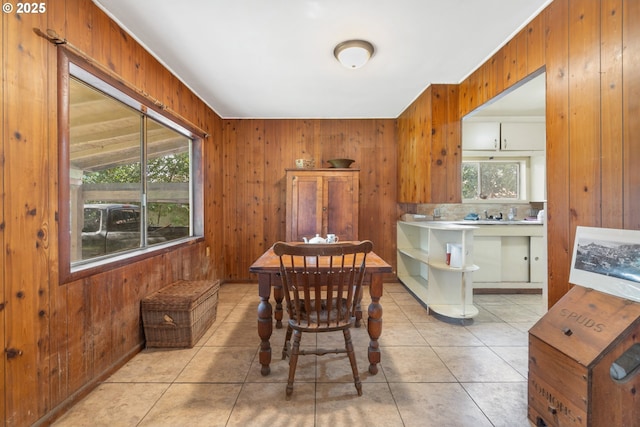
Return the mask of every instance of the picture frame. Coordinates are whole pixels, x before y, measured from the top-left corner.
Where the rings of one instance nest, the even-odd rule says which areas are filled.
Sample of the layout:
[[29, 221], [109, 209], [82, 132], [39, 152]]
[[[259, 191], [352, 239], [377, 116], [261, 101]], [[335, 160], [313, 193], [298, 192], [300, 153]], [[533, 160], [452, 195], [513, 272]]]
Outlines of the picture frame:
[[627, 230], [578, 226], [576, 231], [569, 282], [578, 285], [630, 300], [640, 302], [640, 230]]

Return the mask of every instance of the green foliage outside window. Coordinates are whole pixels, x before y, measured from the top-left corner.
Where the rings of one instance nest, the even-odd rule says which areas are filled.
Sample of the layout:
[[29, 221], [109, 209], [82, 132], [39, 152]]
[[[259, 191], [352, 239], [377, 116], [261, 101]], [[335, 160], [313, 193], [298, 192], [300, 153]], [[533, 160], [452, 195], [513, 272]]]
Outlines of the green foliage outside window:
[[520, 179], [520, 163], [512, 161], [507, 162], [485, 161], [465, 161], [462, 165], [462, 198], [467, 200], [506, 199], [519, 199], [520, 195], [519, 187]]

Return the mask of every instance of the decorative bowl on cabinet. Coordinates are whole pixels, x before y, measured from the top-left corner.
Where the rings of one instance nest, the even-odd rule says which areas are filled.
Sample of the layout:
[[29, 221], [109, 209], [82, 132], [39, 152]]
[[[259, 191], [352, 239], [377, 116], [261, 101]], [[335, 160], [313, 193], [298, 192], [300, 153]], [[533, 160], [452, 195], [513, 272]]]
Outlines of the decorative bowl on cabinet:
[[356, 161], [352, 159], [332, 159], [327, 161], [330, 163], [332, 168], [349, 168], [352, 163]]

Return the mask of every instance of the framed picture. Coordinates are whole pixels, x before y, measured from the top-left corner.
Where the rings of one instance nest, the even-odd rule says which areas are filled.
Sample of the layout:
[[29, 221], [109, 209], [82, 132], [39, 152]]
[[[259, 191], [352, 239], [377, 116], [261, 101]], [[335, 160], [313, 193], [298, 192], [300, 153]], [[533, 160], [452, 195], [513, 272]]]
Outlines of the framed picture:
[[587, 227], [577, 226], [569, 281], [573, 284], [593, 289], [633, 301], [640, 302], [640, 230], [627, 230]]

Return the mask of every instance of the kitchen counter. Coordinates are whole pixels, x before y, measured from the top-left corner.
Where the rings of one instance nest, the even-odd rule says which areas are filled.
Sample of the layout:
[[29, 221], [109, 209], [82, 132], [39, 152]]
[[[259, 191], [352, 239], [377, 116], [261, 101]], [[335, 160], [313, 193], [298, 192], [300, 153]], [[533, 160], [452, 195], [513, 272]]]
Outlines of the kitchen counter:
[[444, 227], [458, 226], [462, 225], [475, 227], [474, 236], [543, 236], [544, 232], [543, 221], [516, 220], [512, 221], [504, 220], [471, 220], [449, 221], [444, 220], [440, 221], [421, 221], [414, 223], [428, 225], [431, 227], [437, 226]]
[[533, 220], [494, 220], [489, 219], [485, 220], [471, 220], [451, 221], [447, 221], [458, 224], [473, 225], [543, 225], [543, 221]]

